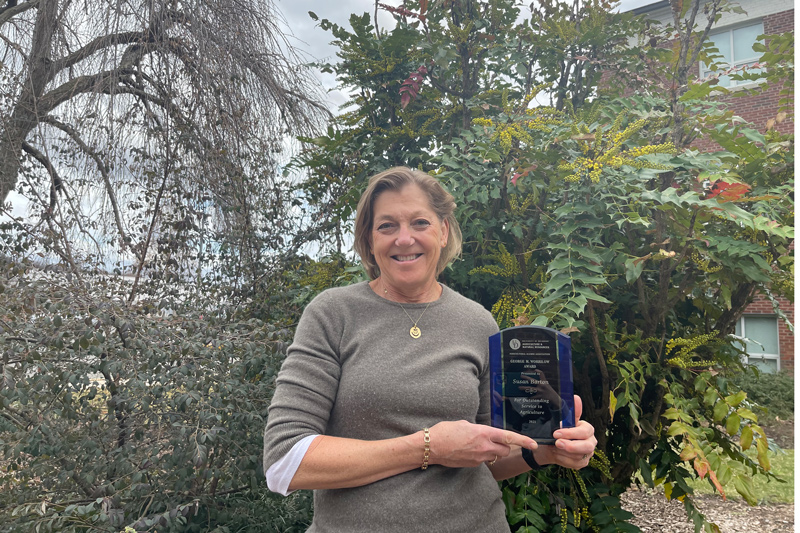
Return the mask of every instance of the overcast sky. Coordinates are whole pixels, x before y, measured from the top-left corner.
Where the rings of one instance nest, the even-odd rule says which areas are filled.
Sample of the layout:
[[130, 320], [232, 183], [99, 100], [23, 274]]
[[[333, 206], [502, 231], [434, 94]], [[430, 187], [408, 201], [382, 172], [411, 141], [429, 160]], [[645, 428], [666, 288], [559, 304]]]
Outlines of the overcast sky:
[[[328, 44], [332, 39], [330, 32], [323, 31], [309, 16], [307, 12], [312, 11], [319, 17], [349, 28], [348, 18], [354, 13], [362, 14], [366, 12], [373, 14], [375, 4], [373, 0], [278, 0], [277, 5], [284, 17], [289, 29], [294, 36], [296, 46], [309, 55], [311, 59], [335, 62], [336, 49]], [[331, 109], [335, 111], [337, 107], [345, 101], [344, 95], [330, 88], [335, 86], [334, 76], [317, 73], [323, 86], [330, 91], [328, 96]], [[657, 2], [655, 0], [621, 0], [619, 9], [624, 11]], [[382, 26], [391, 26], [394, 19], [382, 8], [379, 12], [379, 21]], [[399, 6], [403, 4], [402, 0], [380, 0], [386, 5]]]
[[[314, 12], [320, 17], [349, 28], [348, 20], [351, 14], [374, 13], [375, 0], [277, 0], [276, 4], [283, 16], [290, 32], [293, 36], [293, 43], [308, 56], [308, 60], [336, 62], [336, 49], [328, 44], [332, 39], [330, 32], [323, 31], [308, 15], [309, 10]], [[317, 73], [321, 83], [327, 92], [330, 109], [334, 112], [347, 100], [340, 92], [332, 89], [335, 85], [335, 76]], [[13, 191], [7, 200], [11, 202], [13, 216], [23, 216], [26, 210], [24, 200]], [[621, 0], [620, 9], [627, 10], [653, 3], [657, 0]], [[393, 19], [385, 10], [379, 10], [379, 20], [382, 27], [391, 26]], [[402, 0], [380, 0], [386, 4], [398, 7], [403, 4]]]

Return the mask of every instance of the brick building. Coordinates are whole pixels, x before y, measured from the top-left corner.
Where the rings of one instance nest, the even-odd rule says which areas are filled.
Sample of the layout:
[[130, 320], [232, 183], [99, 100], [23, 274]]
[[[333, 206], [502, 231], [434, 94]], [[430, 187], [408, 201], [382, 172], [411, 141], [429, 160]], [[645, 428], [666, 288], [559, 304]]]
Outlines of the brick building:
[[[724, 13], [712, 30], [709, 37], [729, 66], [749, 65], [757, 61], [760, 55], [751, 49], [759, 35], [768, 35], [794, 31], [794, 5], [792, 0], [737, 0], [746, 13]], [[756, 341], [748, 344], [749, 362], [768, 372], [786, 371], [794, 372], [794, 338], [786, 324], [775, 311], [771, 302], [764, 295], [759, 295], [746, 309], [737, 326], [737, 334], [745, 336]], [[719, 85], [729, 89], [732, 94], [716, 95], [718, 101], [726, 103], [733, 112], [763, 132], [767, 126], [767, 122], [778, 114], [779, 87], [768, 87], [752, 94], [736, 96], [736, 93], [755, 84], [734, 81], [722, 74]], [[672, 23], [672, 14], [668, 1], [657, 1], [633, 10], [637, 14], [646, 14], [647, 18], [664, 23]], [[779, 308], [790, 322], [794, 325], [794, 305], [787, 300], [779, 298]], [[786, 121], [774, 125], [780, 132], [792, 132], [795, 126], [790, 116]], [[694, 143], [701, 150], [715, 150], [719, 147], [707, 139]], [[696, 77], [705, 77], [715, 74], [699, 63], [695, 72]]]

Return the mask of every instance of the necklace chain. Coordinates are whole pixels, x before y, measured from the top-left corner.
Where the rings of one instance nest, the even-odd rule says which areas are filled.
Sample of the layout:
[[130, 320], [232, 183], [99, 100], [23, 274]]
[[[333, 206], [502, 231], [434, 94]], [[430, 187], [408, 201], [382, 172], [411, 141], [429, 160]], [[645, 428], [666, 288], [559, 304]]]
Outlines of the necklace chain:
[[[408, 312], [402, 304], [403, 303], [397, 302], [403, 310], [406, 315], [413, 324], [409, 331], [410, 336], [415, 339], [418, 339], [421, 335], [421, 331], [417, 325], [425, 313], [432, 302], [430, 300], [416, 321], [410, 316]], [[381, 284], [383, 288], [385, 295], [388, 295], [388, 291], [383, 283], [381, 278]]]

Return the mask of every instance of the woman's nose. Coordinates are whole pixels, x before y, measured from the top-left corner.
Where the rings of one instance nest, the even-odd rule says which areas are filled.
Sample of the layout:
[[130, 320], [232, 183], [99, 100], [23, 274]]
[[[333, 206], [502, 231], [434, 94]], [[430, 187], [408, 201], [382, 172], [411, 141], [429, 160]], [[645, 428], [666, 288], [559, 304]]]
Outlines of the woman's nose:
[[415, 243], [409, 227], [402, 224], [399, 229], [398, 235], [395, 243], [399, 246], [409, 246]]

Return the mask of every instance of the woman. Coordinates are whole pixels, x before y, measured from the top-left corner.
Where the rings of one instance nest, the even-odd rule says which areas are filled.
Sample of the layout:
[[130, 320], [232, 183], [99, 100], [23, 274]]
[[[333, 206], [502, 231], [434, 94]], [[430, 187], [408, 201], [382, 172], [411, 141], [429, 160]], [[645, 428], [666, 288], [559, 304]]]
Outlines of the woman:
[[[399, 166], [372, 177], [358, 205], [355, 230], [355, 246], [372, 281], [324, 291], [307, 306], [277, 380], [264, 439], [264, 464], [270, 489], [285, 494], [296, 489], [314, 489], [315, 518], [309, 531], [316, 532], [492, 532], [509, 531], [497, 480], [513, 477], [538, 465], [557, 463], [574, 469], [586, 466], [596, 444], [592, 425], [580, 420], [576, 427], [557, 430], [555, 446], [540, 446], [524, 435], [490, 427], [488, 337], [499, 329], [486, 309], [435, 281], [439, 274], [461, 249], [461, 232], [454, 217], [455, 201], [431, 175]], [[576, 419], [580, 416], [581, 401], [576, 397]]]

